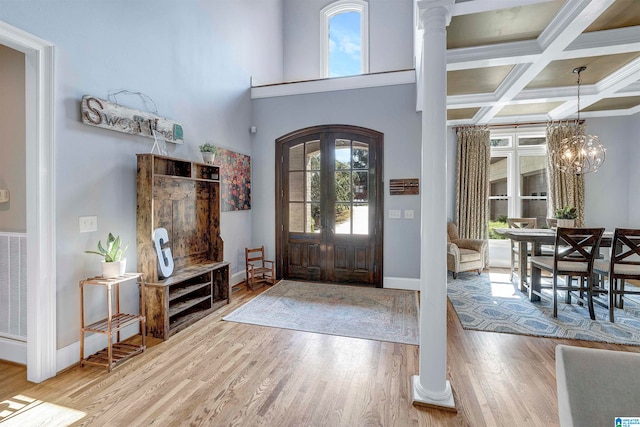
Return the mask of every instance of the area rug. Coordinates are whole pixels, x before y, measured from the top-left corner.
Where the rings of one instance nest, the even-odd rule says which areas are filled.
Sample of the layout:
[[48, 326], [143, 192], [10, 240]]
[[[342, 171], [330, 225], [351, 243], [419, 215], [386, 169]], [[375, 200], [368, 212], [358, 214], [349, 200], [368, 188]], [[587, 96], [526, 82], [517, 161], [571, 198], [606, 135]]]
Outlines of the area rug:
[[[625, 310], [615, 309], [615, 324], [608, 321], [608, 309], [595, 304], [596, 321], [590, 319], [587, 307], [578, 305], [574, 299], [572, 304], [565, 304], [563, 297], [559, 293], [558, 318], [552, 318], [553, 303], [551, 290], [542, 290], [546, 297], [537, 302], [530, 302], [526, 294], [519, 291], [517, 287], [509, 281], [509, 274], [485, 273], [479, 276], [475, 274], [459, 274], [456, 280], [449, 277], [448, 284], [448, 296], [464, 329], [537, 336], [595, 341], [621, 344], [640, 345], [640, 304], [625, 303]], [[625, 302], [633, 297], [625, 296]]]
[[417, 345], [419, 340], [418, 325], [417, 293], [413, 291], [360, 287], [356, 286], [301, 282], [283, 280], [222, 319], [228, 321], [341, 336]]

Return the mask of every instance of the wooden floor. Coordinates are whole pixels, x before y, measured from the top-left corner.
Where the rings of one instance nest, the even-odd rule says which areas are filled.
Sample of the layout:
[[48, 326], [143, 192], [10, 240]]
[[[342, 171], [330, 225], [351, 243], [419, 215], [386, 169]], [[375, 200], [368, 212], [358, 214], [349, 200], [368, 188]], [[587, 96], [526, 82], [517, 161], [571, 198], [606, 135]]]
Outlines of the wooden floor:
[[164, 342], [158, 343], [108, 374], [103, 369], [73, 367], [54, 378], [37, 385], [26, 381], [25, 367], [0, 363], [0, 420], [13, 409], [9, 406], [31, 399], [86, 413], [75, 425], [110, 426], [182, 425], [295, 426], [551, 426], [557, 424], [554, 348], [558, 343], [640, 352], [638, 347], [532, 337], [463, 330], [452, 307], [448, 305], [448, 376], [453, 388], [458, 413], [414, 408], [411, 403], [410, 379], [418, 372], [418, 350], [416, 346], [387, 343], [225, 322], [220, 318], [259, 293], [243, 290], [235, 293], [232, 303]]

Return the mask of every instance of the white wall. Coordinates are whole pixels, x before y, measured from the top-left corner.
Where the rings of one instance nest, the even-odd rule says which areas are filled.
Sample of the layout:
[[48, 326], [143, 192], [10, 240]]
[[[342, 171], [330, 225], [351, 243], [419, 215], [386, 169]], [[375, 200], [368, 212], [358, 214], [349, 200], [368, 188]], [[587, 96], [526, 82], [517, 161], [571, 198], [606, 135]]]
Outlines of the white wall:
[[[127, 253], [129, 271], [136, 271], [136, 153], [150, 152], [152, 140], [88, 126], [80, 122], [80, 99], [85, 94], [106, 98], [109, 92], [125, 89], [144, 92], [155, 100], [161, 115], [183, 123], [185, 145], [169, 145], [169, 154], [179, 158], [201, 160], [197, 146], [206, 140], [241, 153], [251, 154], [251, 140], [248, 129], [251, 124], [250, 78], [279, 80], [282, 76], [282, 0], [182, 0], [178, 2], [167, 0], [96, 0], [89, 2], [78, 0], [25, 0], [14, 2], [1, 1], [0, 20], [51, 42], [56, 45], [55, 124], [57, 269], [57, 329], [58, 349], [79, 341], [79, 303], [78, 280], [99, 273], [98, 257], [84, 254], [84, 250], [93, 249], [99, 239], [105, 239], [108, 232], [118, 233], [132, 245]], [[225, 259], [231, 261], [233, 273], [244, 269], [238, 255], [251, 241], [252, 211], [224, 213], [221, 218], [222, 236], [225, 240]], [[98, 232], [79, 234], [78, 216], [98, 215]], [[102, 317], [105, 303], [101, 294], [87, 295], [87, 313], [99, 313], [94, 317]], [[123, 289], [124, 310], [138, 310], [134, 286]], [[117, 99], [121, 104], [140, 109], [145, 107], [134, 97], [122, 96]]]
[[[256, 200], [253, 219], [253, 236], [256, 244], [265, 244], [268, 253], [275, 254], [275, 139], [295, 130], [317, 125], [344, 124], [361, 126], [384, 133], [384, 207], [385, 211], [384, 230], [384, 277], [419, 278], [420, 222], [420, 196], [390, 196], [388, 186], [389, 178], [411, 178], [420, 177], [420, 128], [420, 115], [415, 112], [415, 85], [398, 85], [394, 86], [258, 99], [253, 101], [255, 123], [258, 131], [253, 140], [253, 193]], [[387, 211], [391, 209], [414, 209], [415, 219], [388, 219]], [[445, 201], [433, 201], [440, 204]]]
[[26, 232], [26, 181], [25, 164], [26, 160], [25, 139], [25, 57], [23, 53], [4, 46], [0, 45], [0, 189], [10, 190], [10, 202], [0, 203], [0, 231], [11, 232]]
[[[413, 68], [413, 0], [369, 0], [369, 50], [370, 72], [392, 71]], [[330, 0], [284, 0], [284, 81], [294, 81], [320, 78], [320, 10], [334, 1]], [[256, 84], [274, 83], [272, 81], [257, 81]]]

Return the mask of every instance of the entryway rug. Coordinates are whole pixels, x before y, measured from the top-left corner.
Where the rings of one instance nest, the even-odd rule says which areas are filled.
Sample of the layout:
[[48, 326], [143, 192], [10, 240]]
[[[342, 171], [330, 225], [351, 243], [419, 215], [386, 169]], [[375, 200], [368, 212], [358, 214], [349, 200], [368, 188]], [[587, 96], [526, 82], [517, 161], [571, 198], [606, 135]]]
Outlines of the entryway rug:
[[[542, 290], [547, 297], [538, 302], [530, 302], [526, 294], [519, 291], [517, 285], [510, 283], [509, 274], [494, 273], [472, 274], [461, 273], [456, 280], [449, 277], [448, 284], [448, 295], [464, 329], [537, 336], [574, 339], [622, 344], [640, 345], [640, 304], [625, 303], [624, 310], [615, 309], [615, 324], [608, 321], [608, 309], [595, 304], [596, 320], [591, 320], [586, 306], [579, 306], [574, 298], [571, 304], [564, 304], [563, 292], [559, 292], [558, 317], [552, 318], [553, 303], [551, 290]], [[625, 296], [625, 301], [632, 297]]]
[[282, 280], [222, 319], [228, 321], [342, 336], [417, 345], [419, 340], [418, 327], [418, 309], [417, 292], [389, 289], [371, 288], [355, 286]]

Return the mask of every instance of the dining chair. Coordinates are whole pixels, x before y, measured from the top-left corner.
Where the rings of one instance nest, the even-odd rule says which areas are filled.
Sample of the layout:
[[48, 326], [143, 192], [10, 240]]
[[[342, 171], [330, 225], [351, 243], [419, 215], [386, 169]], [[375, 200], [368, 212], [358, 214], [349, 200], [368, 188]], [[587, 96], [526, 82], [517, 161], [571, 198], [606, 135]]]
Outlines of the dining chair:
[[[552, 273], [553, 307], [553, 317], [557, 317], [557, 291], [567, 290], [567, 303], [570, 303], [572, 294], [582, 303], [587, 303], [591, 319], [595, 321], [595, 313], [593, 305], [593, 296], [596, 291], [597, 283], [594, 276], [594, 260], [597, 255], [604, 228], [567, 228], [557, 227], [556, 232], [553, 256], [534, 256], [530, 258], [532, 270], [539, 270], [535, 273], [539, 278], [541, 269]], [[565, 285], [561, 286], [558, 280], [559, 276], [566, 276]], [[578, 287], [573, 288], [573, 278], [579, 278]], [[583, 299], [586, 292], [587, 300]], [[603, 292], [599, 288], [597, 292]], [[579, 292], [574, 295], [574, 291]]]
[[631, 288], [625, 288], [625, 280], [632, 279], [640, 280], [640, 229], [628, 229], [616, 228], [614, 232], [611, 248], [611, 254], [610, 259], [596, 259], [594, 265], [594, 272], [603, 277], [608, 277], [609, 287], [609, 297], [608, 301], [609, 315], [610, 322], [614, 322], [614, 305], [623, 308], [623, 298], [625, 294], [633, 294], [640, 295], [640, 288], [635, 289]]
[[[537, 228], [537, 218], [507, 218], [507, 223], [509, 228], [528, 229], [532, 229]], [[514, 241], [510, 239], [510, 252], [511, 256], [510, 263], [511, 269], [510, 280], [513, 281], [514, 276], [515, 266], [518, 262], [519, 258], [519, 242]], [[520, 268], [518, 265], [518, 274], [520, 274]]]

